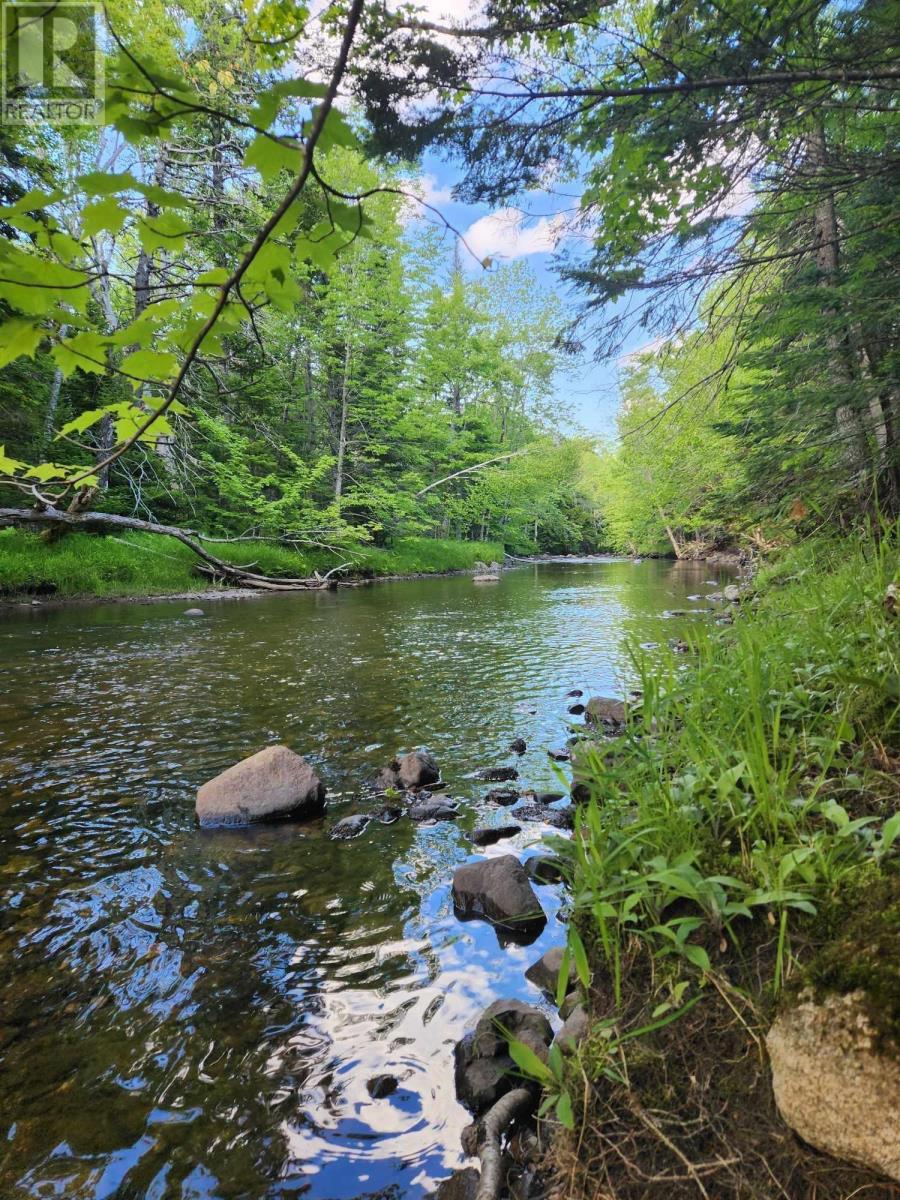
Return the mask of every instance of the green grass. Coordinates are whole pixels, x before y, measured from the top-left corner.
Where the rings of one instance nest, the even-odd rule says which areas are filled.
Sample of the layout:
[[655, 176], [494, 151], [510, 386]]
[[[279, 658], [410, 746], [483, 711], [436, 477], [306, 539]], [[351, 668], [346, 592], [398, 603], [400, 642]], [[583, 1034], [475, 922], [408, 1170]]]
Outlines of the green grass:
[[[134, 532], [111, 536], [74, 532], [49, 545], [36, 533], [8, 530], [0, 532], [0, 596], [51, 594], [61, 597], [106, 597], [165, 594], [199, 590], [211, 585], [193, 572], [198, 559], [188, 548], [172, 538]], [[503, 545], [422, 538], [400, 539], [392, 548], [355, 547], [338, 556], [324, 552], [299, 552], [267, 543], [210, 544], [209, 549], [219, 557], [240, 565], [255, 564], [254, 570], [275, 576], [307, 577], [317, 570], [322, 573], [345, 561], [353, 562], [350, 574], [370, 576], [425, 573], [470, 569], [476, 561], [503, 560]]]
[[[767, 1076], [738, 1064], [759, 1063], [766, 1031], [779, 1002], [809, 984], [819, 991], [866, 983], [872, 1018], [884, 1030], [900, 1028], [895, 966], [900, 950], [900, 906], [896, 900], [900, 842], [900, 616], [884, 603], [888, 587], [900, 578], [896, 530], [889, 537], [810, 542], [795, 549], [761, 573], [731, 627], [697, 626], [689, 655], [634, 652], [643, 694], [622, 737], [581, 742], [576, 752], [576, 775], [585, 798], [573, 840], [554, 839], [553, 849], [572, 858], [574, 917], [570, 925], [570, 954], [588, 952], [594, 1031], [566, 1083], [585, 1137], [582, 1157], [607, 1164], [618, 1196], [643, 1195], [640, 1174], [680, 1170], [677, 1157], [661, 1164], [635, 1150], [636, 1173], [608, 1151], [611, 1128], [632, 1129], [635, 1096], [647, 1111], [664, 1109], [737, 1147], [745, 1132], [774, 1164], [788, 1144], [771, 1124]], [[743, 1195], [740, 1171], [711, 1178], [710, 1195]], [[864, 896], [874, 897], [881, 924], [853, 918]], [[778, 1166], [786, 1178], [815, 1168], [796, 1155]], [[602, 1126], [607, 1140], [593, 1143], [585, 1130]], [[689, 1139], [679, 1143], [686, 1157], [694, 1153]]]

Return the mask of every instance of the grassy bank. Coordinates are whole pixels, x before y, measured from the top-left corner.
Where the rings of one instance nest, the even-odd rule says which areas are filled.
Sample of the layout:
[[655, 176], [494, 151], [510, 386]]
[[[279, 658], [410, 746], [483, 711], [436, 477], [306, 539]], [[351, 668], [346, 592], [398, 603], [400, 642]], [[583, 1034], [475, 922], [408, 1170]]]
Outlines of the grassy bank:
[[689, 655], [638, 655], [644, 693], [623, 736], [583, 744], [576, 769], [588, 795], [575, 838], [557, 848], [573, 857], [573, 948], [589, 983], [590, 1037], [550, 1087], [571, 1130], [555, 1140], [552, 1161], [567, 1197], [818, 1197], [891, 1194], [873, 1175], [814, 1152], [792, 1135], [774, 1109], [764, 1038], [779, 1005], [808, 985], [820, 995], [864, 987], [875, 1028], [892, 1040], [900, 1028], [900, 816], [900, 614], [885, 596], [900, 567], [896, 537], [879, 542], [861, 539], [801, 546], [761, 573], [730, 628], [698, 628]]
[[[131, 532], [115, 537], [74, 532], [49, 545], [36, 533], [7, 530], [0, 533], [0, 596], [112, 597], [177, 593], [207, 589], [210, 582], [194, 573], [198, 558], [178, 540], [160, 536]], [[255, 564], [255, 569], [274, 576], [305, 577], [318, 570], [321, 574], [344, 561], [352, 562], [351, 574], [368, 577], [401, 574], [432, 573], [470, 569], [476, 561], [502, 560], [504, 550], [501, 544], [417, 538], [398, 540], [391, 548], [357, 547], [338, 557], [326, 551], [301, 552], [260, 542], [210, 545], [210, 549], [219, 557], [239, 565]]]

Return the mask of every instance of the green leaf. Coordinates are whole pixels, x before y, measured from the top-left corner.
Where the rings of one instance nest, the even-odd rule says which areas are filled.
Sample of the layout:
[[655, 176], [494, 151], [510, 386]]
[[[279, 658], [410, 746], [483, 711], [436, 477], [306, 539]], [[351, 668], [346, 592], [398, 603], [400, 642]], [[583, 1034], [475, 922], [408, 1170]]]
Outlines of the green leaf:
[[283, 169], [294, 175], [298, 174], [302, 161], [302, 149], [298, 143], [292, 139], [288, 142], [274, 139], [266, 134], [258, 134], [248, 147], [243, 162], [244, 167], [256, 169], [264, 181], [271, 182]]
[[174, 354], [146, 349], [141, 349], [131, 353], [122, 360], [121, 370], [135, 382], [161, 382], [172, 378], [177, 373], [178, 360]]
[[91, 237], [104, 230], [114, 235], [121, 231], [129, 214], [113, 197], [107, 197], [92, 202], [86, 205], [82, 212], [83, 230], [85, 237]]
[[339, 145], [352, 148], [359, 146], [359, 141], [355, 133], [341, 113], [333, 107], [327, 115], [323, 128], [319, 136], [316, 146], [317, 152], [326, 152], [335, 145]]
[[149, 253], [163, 248], [180, 252], [184, 247], [186, 234], [191, 228], [191, 224], [182, 216], [173, 212], [165, 212], [155, 217], [142, 217], [138, 222], [138, 234], [141, 245]]
[[62, 426], [54, 437], [58, 439], [72, 433], [82, 433], [102, 419], [109, 411], [109, 407], [104, 407], [86, 411]]
[[87, 373], [102, 374], [108, 370], [107, 353], [107, 339], [100, 333], [88, 331], [71, 338], [62, 340], [51, 349], [51, 355], [65, 377], [69, 377], [77, 368]]
[[6, 455], [5, 450], [5, 446], [0, 445], [0, 473], [9, 476], [13, 476], [19, 471], [25, 468], [26, 464], [19, 460], [14, 459]]
[[591, 974], [587, 956], [583, 943], [574, 925], [570, 925], [568, 941], [573, 956], [578, 977], [583, 987], [586, 989], [590, 986]]
[[0, 367], [3, 367], [17, 358], [24, 355], [32, 358], [45, 335], [45, 331], [40, 325], [23, 318], [11, 317], [4, 321], [0, 327]]
[[885, 851], [890, 849], [897, 837], [900, 836], [900, 811], [885, 821], [882, 830], [882, 844]]
[[514, 1039], [509, 1039], [509, 1053], [515, 1063], [526, 1076], [538, 1080], [543, 1083], [553, 1083], [553, 1075], [549, 1068], [530, 1047], [521, 1042]]
[[268, 127], [274, 120], [283, 101], [288, 98], [319, 99], [327, 94], [327, 84], [316, 83], [301, 79], [292, 79], [279, 82], [259, 94], [256, 105], [250, 112], [250, 120], [256, 126]]
[[559, 1097], [556, 1107], [556, 1115], [561, 1124], [567, 1129], [571, 1131], [575, 1129], [575, 1121], [573, 1108], [571, 1098], [568, 1092], [563, 1092]]

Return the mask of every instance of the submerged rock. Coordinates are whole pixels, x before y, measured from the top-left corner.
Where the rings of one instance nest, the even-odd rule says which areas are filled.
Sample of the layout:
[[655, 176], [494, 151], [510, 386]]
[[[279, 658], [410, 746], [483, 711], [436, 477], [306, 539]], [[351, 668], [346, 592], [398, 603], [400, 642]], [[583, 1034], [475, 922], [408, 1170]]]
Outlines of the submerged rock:
[[491, 790], [485, 795], [485, 800], [493, 804], [504, 806], [509, 806], [517, 802], [520, 797], [520, 793], [517, 789], [507, 788], [496, 788]]
[[511, 825], [488, 827], [479, 827], [474, 829], [471, 835], [471, 840], [475, 845], [484, 846], [493, 844], [501, 840], [512, 837], [521, 832], [521, 825], [509, 824]]
[[566, 693], [566, 698], [578, 698], [582, 697], [584, 693], [582, 689], [575, 688]]
[[235, 764], [201, 786], [197, 793], [196, 814], [201, 825], [238, 825], [264, 821], [320, 815], [325, 807], [325, 787], [311, 766], [301, 757], [284, 745], [273, 745]]
[[366, 1086], [367, 1090], [372, 1097], [376, 1099], [384, 1098], [394, 1093], [399, 1086], [399, 1081], [393, 1076], [389, 1074], [381, 1074], [373, 1077], [367, 1081]]
[[331, 828], [330, 837], [335, 840], [344, 840], [359, 836], [365, 829], [370, 819], [367, 814], [354, 814], [341, 819]]
[[767, 1036], [775, 1099], [782, 1117], [806, 1142], [834, 1156], [874, 1169], [900, 1182], [900, 1062], [895, 1054], [880, 1052], [876, 1031], [867, 1012], [865, 992], [857, 991], [816, 1003], [808, 993], [777, 1017]]
[[525, 753], [527, 749], [527, 745], [524, 739], [520, 737], [515, 737], [510, 743], [508, 748], [510, 751], [520, 755]]
[[375, 819], [384, 824], [391, 824], [398, 820], [401, 816], [403, 811], [399, 806], [386, 806], [375, 814]]
[[567, 712], [571, 715], [582, 715], [586, 710], [586, 706], [581, 703], [576, 703], [567, 707]]
[[398, 774], [401, 788], [410, 789], [423, 787], [438, 782], [440, 778], [440, 773], [435, 759], [427, 750], [417, 750], [400, 757], [398, 764]]
[[514, 780], [518, 778], [518, 771], [515, 767], [507, 766], [502, 767], [484, 768], [477, 773], [477, 778], [486, 782], [505, 782]]
[[483, 918], [500, 927], [523, 936], [539, 933], [546, 923], [546, 916], [519, 860], [510, 854], [464, 865], [454, 871], [452, 887], [453, 902], [458, 916], [464, 919]]
[[184, 611], [183, 615], [190, 617], [205, 617], [205, 612], [200, 608], [190, 608]]
[[472, 1167], [465, 1167], [457, 1170], [449, 1177], [441, 1182], [431, 1196], [431, 1200], [475, 1200], [480, 1181], [480, 1173]]
[[554, 827], [567, 830], [574, 830], [574, 821], [575, 811], [572, 805], [560, 809], [534, 804], [524, 804], [512, 810], [512, 815], [523, 820], [539, 821]]
[[455, 819], [458, 815], [458, 806], [448, 799], [435, 799], [421, 803], [413, 804], [407, 811], [410, 818], [416, 821]]

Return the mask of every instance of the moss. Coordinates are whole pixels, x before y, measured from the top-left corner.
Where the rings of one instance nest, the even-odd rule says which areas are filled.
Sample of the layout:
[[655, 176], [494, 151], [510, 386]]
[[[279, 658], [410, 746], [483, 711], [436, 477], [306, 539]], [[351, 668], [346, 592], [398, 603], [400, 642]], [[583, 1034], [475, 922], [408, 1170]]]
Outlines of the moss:
[[823, 908], [818, 923], [818, 932], [827, 938], [805, 966], [802, 974], [804, 985], [812, 987], [818, 998], [861, 990], [866, 993], [868, 1013], [881, 1040], [900, 1045], [900, 872], [894, 870], [881, 876], [873, 871], [856, 878]]

